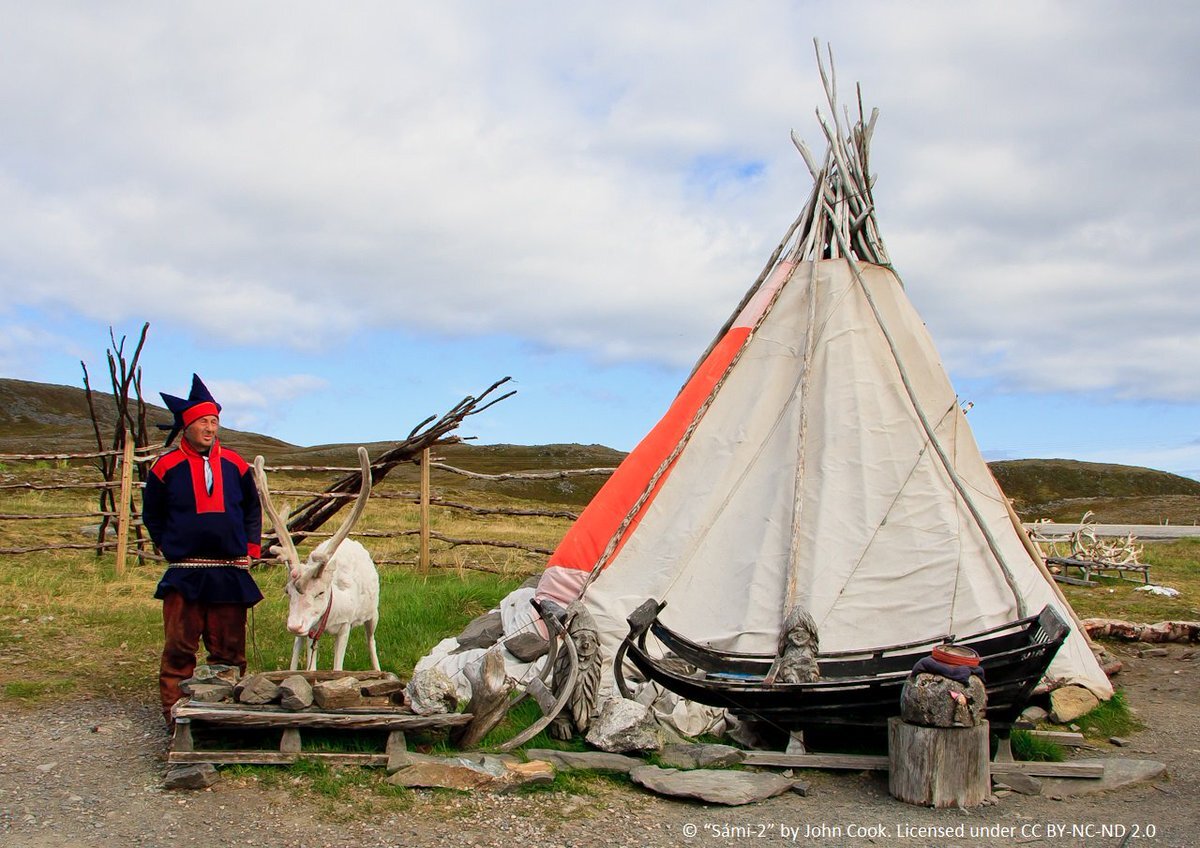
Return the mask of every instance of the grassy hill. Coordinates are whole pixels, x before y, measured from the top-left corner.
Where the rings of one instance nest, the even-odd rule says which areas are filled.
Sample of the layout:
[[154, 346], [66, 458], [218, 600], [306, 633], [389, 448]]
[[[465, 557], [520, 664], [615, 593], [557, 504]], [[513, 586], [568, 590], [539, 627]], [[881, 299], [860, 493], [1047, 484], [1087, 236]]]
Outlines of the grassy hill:
[[[1097, 522], [1193, 524], [1200, 520], [1200, 481], [1145, 468], [1071, 461], [1031, 459], [995, 462], [990, 466], [1020, 515], [1027, 520], [1046, 517], [1061, 521], [1077, 521], [1084, 512], [1093, 510]], [[79, 388], [0, 378], [0, 453], [84, 452], [95, 449], [96, 443], [83, 389]], [[482, 473], [614, 467], [625, 454], [601, 445], [476, 445], [467, 443], [441, 448], [439, 458], [450, 465]], [[479, 494], [485, 490], [492, 496], [579, 507], [588, 502], [605, 478], [596, 477], [480, 484], [459, 476], [439, 477], [438, 487], [446, 496]], [[255, 433], [223, 429], [222, 440], [249, 458], [261, 452], [270, 464], [317, 465], [356, 465], [353, 444], [298, 446]], [[95, 394], [99, 414], [107, 417], [106, 440], [114, 417], [111, 396]], [[395, 469], [392, 478], [396, 485], [416, 487], [416, 467]], [[170, 414], [162, 407], [150, 406], [150, 422], [169, 422]], [[374, 457], [393, 443], [383, 442], [366, 445]], [[400, 427], [406, 434], [409, 425], [401, 421]]]
[[1028, 520], [1046, 517], [1059, 521], [1075, 522], [1089, 509], [1095, 513], [1094, 520], [1099, 523], [1157, 523], [1192, 524], [1200, 521], [1200, 481], [1146, 468], [1058, 459], [1028, 459], [991, 463], [993, 472], [1020, 515]]

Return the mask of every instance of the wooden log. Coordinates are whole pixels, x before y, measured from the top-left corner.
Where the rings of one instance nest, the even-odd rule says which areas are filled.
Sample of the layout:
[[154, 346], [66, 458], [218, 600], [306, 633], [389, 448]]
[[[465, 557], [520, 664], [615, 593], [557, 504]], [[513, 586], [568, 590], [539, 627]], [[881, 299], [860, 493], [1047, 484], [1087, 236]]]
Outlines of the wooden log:
[[387, 754], [301, 752], [295, 753], [276, 751], [248, 751], [210, 750], [212, 751], [168, 752], [167, 762], [172, 765], [195, 763], [209, 763], [215, 765], [291, 765], [302, 759], [320, 761], [330, 765], [343, 765], [385, 767], [389, 759]]
[[1001, 777], [1007, 774], [1017, 773], [1030, 776], [1098, 779], [1104, 776], [1104, 765], [1093, 762], [1056, 762], [1016, 761], [1000, 762], [996, 761], [991, 764], [990, 769], [992, 776]]
[[176, 706], [176, 716], [225, 726], [266, 728], [359, 729], [372, 729], [413, 731], [422, 729], [447, 728], [469, 723], [473, 717], [470, 713], [439, 714], [424, 716], [398, 712], [344, 712], [334, 713], [322, 712], [267, 710], [252, 710], [244, 707], [222, 708], [216, 704], [194, 705]]
[[419, 526], [420, 530], [419, 547], [420, 574], [428, 575], [430, 568], [430, 514], [429, 510], [430, 492], [430, 450], [426, 448], [422, 451], [420, 465], [420, 483]]
[[473, 721], [457, 730], [451, 737], [457, 747], [467, 749], [475, 747], [507, 715], [513, 684], [507, 677], [504, 661], [499, 651], [488, 651], [479, 662], [465, 667], [463, 673], [471, 684], [472, 694], [465, 711], [474, 715]]
[[787, 753], [764, 751], [746, 751], [743, 763], [749, 766], [766, 766], [786, 768], [840, 769], [858, 771], [870, 770], [885, 771], [889, 768], [888, 757], [883, 755], [803, 753]]
[[115, 574], [120, 577], [125, 574], [131, 510], [131, 489], [133, 470], [133, 461], [134, 446], [132, 434], [126, 429], [123, 436], [124, 448], [122, 456], [117, 528], [117, 547], [115, 559]]
[[909, 724], [896, 716], [888, 720], [889, 791], [893, 797], [910, 804], [940, 808], [978, 806], [986, 800], [990, 792], [989, 769], [989, 724], [985, 722], [975, 727], [959, 728], [935, 728]]

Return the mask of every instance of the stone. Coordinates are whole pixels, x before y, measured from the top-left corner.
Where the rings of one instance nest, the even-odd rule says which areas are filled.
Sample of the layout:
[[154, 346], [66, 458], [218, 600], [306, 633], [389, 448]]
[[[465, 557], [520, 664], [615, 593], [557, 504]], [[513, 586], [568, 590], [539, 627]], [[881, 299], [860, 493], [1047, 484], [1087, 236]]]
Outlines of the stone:
[[986, 689], [981, 679], [973, 674], [966, 685], [936, 674], [920, 673], [909, 676], [902, 690], [900, 702], [902, 719], [909, 724], [927, 727], [976, 727], [984, 721], [986, 708]]
[[489, 648], [503, 637], [503, 624], [499, 609], [479, 616], [466, 625], [464, 629], [457, 638], [459, 645], [458, 651], [480, 648]]
[[791, 787], [792, 792], [803, 797], [807, 797], [810, 792], [810, 785], [808, 782], [800, 780], [793, 780]]
[[1059, 724], [1066, 724], [1086, 714], [1099, 705], [1099, 699], [1085, 688], [1073, 685], [1067, 685], [1054, 690], [1050, 694], [1050, 700], [1051, 704], [1050, 715], [1051, 720]]
[[446, 674], [437, 668], [429, 668], [414, 673], [405, 690], [405, 695], [409, 704], [417, 715], [435, 715], [456, 712], [458, 703], [457, 688]]
[[163, 780], [162, 787], [168, 790], [193, 789], [202, 789], [213, 785], [219, 778], [216, 768], [212, 765], [207, 763], [194, 764], [174, 767], [168, 771]]
[[543, 656], [548, 652], [549, 642], [538, 633], [533, 631], [527, 630], [509, 638], [504, 643], [504, 648], [511, 654], [519, 660], [527, 663], [535, 661]]
[[464, 761], [445, 761], [440, 763], [426, 762], [417, 762], [397, 771], [388, 778], [388, 783], [409, 788], [443, 788], [467, 791], [493, 786], [498, 778], [478, 765]]
[[1138, 654], [1141, 657], [1166, 657], [1170, 655], [1169, 649], [1159, 647], [1149, 648], [1139, 651]]
[[763, 772], [712, 770], [701, 769], [686, 771], [667, 769], [646, 765], [631, 771], [630, 776], [634, 782], [658, 794], [699, 800], [710, 803], [734, 806], [761, 801], [788, 791], [792, 789], [794, 781], [781, 775]]
[[547, 749], [527, 749], [525, 753], [532, 760], [545, 761], [561, 769], [578, 769], [628, 773], [634, 768], [646, 765], [644, 760], [619, 754], [592, 751], [588, 752], [562, 751]]
[[588, 743], [594, 747], [610, 753], [623, 753], [661, 749], [663, 743], [661, 731], [651, 709], [639, 703], [621, 698], [613, 698], [604, 703], [598, 715], [590, 725], [585, 738]]
[[465, 791], [481, 790], [504, 791], [532, 783], [546, 783], [554, 780], [554, 767], [546, 761], [515, 762], [509, 758], [490, 755], [446, 758], [419, 756], [409, 765], [397, 771], [387, 779], [390, 784], [414, 788], [444, 788]]
[[1034, 705], [1026, 708], [1020, 715], [1013, 726], [1023, 729], [1032, 729], [1037, 727], [1040, 722], [1047, 720], [1048, 716], [1048, 712], [1042, 707]]
[[251, 705], [263, 705], [271, 703], [278, 699], [280, 694], [280, 686], [263, 675], [257, 674], [243, 679], [235, 689], [236, 700], [241, 703]]
[[672, 743], [664, 746], [658, 757], [660, 765], [677, 769], [722, 768], [740, 764], [744, 759], [744, 752], [737, 748], [725, 745], [708, 744]]
[[406, 683], [398, 678], [385, 678], [377, 680], [365, 681], [361, 683], [361, 694], [368, 697], [391, 696], [399, 693], [403, 693]]
[[1024, 795], [1034, 796], [1042, 794], [1042, 781], [1035, 777], [1016, 772], [1006, 774], [999, 780], [994, 783], [995, 788], [1005, 788]]
[[1043, 795], [1064, 797], [1113, 790], [1144, 782], [1156, 780], [1166, 775], [1166, 765], [1155, 761], [1118, 758], [1094, 759], [1074, 759], [1071, 763], [1088, 764], [1103, 764], [1105, 774], [1099, 779], [1042, 778]]
[[543, 760], [531, 760], [526, 763], [505, 763], [508, 784], [513, 787], [535, 784], [552, 783], [555, 777], [555, 770], [552, 764]]
[[1130, 744], [1129, 740], [1118, 736], [1112, 736], [1107, 739], [1109, 743], [1117, 747], [1125, 747]]
[[360, 683], [355, 677], [344, 677], [333, 680], [319, 682], [312, 687], [314, 700], [322, 710], [333, 710], [356, 706], [361, 703]]
[[297, 674], [284, 679], [279, 685], [280, 704], [283, 708], [289, 710], [302, 710], [314, 704], [314, 693], [311, 685], [304, 676]]
[[201, 703], [216, 703], [231, 699], [234, 695], [234, 687], [225, 681], [218, 683], [191, 683], [186, 691], [194, 702]]
[[196, 666], [190, 679], [203, 683], [211, 683], [221, 680], [235, 686], [241, 676], [240, 671], [237, 667], [220, 664], [202, 664]]

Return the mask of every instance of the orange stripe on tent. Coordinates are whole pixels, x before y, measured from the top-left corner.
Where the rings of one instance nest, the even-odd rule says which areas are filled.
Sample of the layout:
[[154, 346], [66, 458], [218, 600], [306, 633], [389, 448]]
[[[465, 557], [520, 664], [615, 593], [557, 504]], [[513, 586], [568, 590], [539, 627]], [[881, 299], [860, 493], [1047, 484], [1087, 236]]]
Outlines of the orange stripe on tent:
[[[708, 399], [748, 337], [750, 327], [733, 327], [710, 353], [658, 423], [625, 459], [571, 527], [549, 560], [548, 565], [590, 571], [594, 566], [628, 514], [643, 493], [649, 480], [681, 441], [700, 408]], [[651, 495], [624, 533], [621, 544], [628, 538], [670, 473], [669, 469], [659, 479]]]

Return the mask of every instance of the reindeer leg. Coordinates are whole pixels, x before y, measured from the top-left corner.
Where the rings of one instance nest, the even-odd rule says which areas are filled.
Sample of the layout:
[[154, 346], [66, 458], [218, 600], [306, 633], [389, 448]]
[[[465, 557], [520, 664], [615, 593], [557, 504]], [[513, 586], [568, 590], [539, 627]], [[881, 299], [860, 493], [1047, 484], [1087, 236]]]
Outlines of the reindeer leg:
[[349, 636], [351, 627], [347, 625], [337, 632], [334, 649], [333, 670], [338, 671], [343, 671], [344, 659], [348, 644]]
[[378, 657], [375, 636], [375, 632], [377, 624], [377, 619], [369, 619], [364, 622], [364, 632], [366, 637], [367, 645], [373, 669], [377, 671], [381, 670], [381, 666]]
[[305, 653], [307, 670], [311, 671], [315, 671], [317, 666], [318, 650], [317, 640], [313, 639], [306, 639], [306, 644]]
[[[305, 637], [301, 636], [297, 636], [294, 640], [293, 648], [290, 666], [290, 670], [296, 671], [299, 666], [299, 660], [302, 642]], [[306, 666], [307, 664], [307, 653], [306, 655]]]

